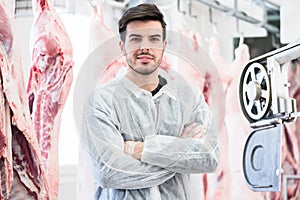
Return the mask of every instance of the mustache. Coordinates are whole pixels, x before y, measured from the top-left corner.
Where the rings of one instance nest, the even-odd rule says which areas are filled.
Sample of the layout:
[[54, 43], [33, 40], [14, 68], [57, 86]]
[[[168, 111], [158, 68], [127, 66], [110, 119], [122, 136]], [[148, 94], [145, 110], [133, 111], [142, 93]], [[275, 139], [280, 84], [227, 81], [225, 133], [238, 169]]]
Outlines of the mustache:
[[154, 58], [155, 58], [155, 56], [147, 52], [143, 52], [141, 53], [135, 54], [136, 59], [139, 55], [140, 56], [145, 55], [150, 56]]

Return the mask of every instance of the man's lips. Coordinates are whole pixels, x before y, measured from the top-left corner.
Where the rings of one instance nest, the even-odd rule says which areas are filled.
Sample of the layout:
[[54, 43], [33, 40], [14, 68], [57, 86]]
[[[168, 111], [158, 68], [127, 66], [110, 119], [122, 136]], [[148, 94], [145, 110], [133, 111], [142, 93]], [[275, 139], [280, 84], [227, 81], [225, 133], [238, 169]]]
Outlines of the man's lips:
[[136, 58], [142, 62], [151, 62], [149, 61], [153, 60], [153, 56], [149, 55], [140, 55], [136, 57]]

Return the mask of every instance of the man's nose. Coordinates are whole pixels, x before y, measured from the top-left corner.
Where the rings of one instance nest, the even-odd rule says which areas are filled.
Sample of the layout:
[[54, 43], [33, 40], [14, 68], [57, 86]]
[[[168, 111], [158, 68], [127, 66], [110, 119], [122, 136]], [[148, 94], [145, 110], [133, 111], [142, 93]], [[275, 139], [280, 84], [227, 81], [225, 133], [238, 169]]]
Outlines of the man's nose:
[[140, 50], [143, 51], [149, 51], [150, 47], [150, 44], [148, 40], [147, 39], [143, 39], [143, 41], [141, 43]]

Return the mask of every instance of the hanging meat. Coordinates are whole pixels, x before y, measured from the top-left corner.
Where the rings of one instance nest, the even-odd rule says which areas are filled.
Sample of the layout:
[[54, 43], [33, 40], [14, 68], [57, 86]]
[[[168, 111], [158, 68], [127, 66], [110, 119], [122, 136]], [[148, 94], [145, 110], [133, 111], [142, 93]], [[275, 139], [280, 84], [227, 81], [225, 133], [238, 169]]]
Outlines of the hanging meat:
[[[282, 153], [283, 170], [283, 174], [299, 176], [300, 172], [300, 128], [299, 130], [300, 124], [300, 120], [299, 118], [294, 122], [285, 124], [284, 135], [284, 147], [285, 152]], [[289, 77], [288, 80], [291, 85], [289, 89], [289, 94], [290, 92], [291, 97], [295, 99], [297, 103], [297, 111], [300, 112], [300, 63], [299, 58], [290, 62], [290, 68], [289, 66], [290, 71], [288, 73]], [[299, 177], [295, 179], [289, 179], [286, 186], [287, 188], [287, 193], [286, 195], [288, 199], [299, 200], [300, 198], [300, 182]]]
[[[98, 48], [104, 48], [101, 45], [115, 37], [118, 37], [108, 25], [104, 19], [104, 12], [112, 10], [107, 5], [103, 5], [101, 0], [94, 0], [90, 2], [91, 10], [89, 40], [89, 52], [97, 51]], [[92, 199], [94, 190], [95, 181], [91, 172], [89, 156], [88, 152], [86, 152], [84, 144], [80, 144], [79, 149], [79, 157], [80, 163], [78, 163], [77, 169], [78, 173], [77, 178], [77, 199]], [[118, 59], [109, 61], [105, 60], [108, 57], [110, 57], [107, 52], [104, 51], [104, 55], [99, 54], [100, 63], [103, 63], [103, 66], [96, 66], [100, 68], [104, 67], [105, 63], [110, 63], [105, 69], [104, 73], [99, 76], [99, 84], [102, 84], [108, 81], [117, 76], [119, 70], [125, 67], [126, 63], [123, 57], [121, 57]], [[116, 48], [118, 48], [118, 44], [116, 42]], [[115, 49], [116, 51], [119, 49]]]
[[[91, 10], [92, 12], [91, 22], [90, 27], [90, 50], [91, 52], [106, 42], [111, 41], [112, 38], [117, 37], [118, 37], [116, 33], [114, 33], [112, 29], [105, 23], [104, 18], [104, 13], [105, 7], [101, 2], [101, 0], [96, 0], [98, 1], [93, 1]], [[107, 61], [111, 63], [107, 66], [105, 71], [101, 76], [100, 80], [100, 84], [104, 83], [110, 80], [115, 77], [120, 69], [125, 67], [126, 65], [125, 58], [120, 55], [119, 54], [120, 57], [115, 60], [111, 61]], [[106, 57], [106, 55], [102, 55], [103, 60], [103, 62]], [[111, 11], [110, 16], [114, 14]], [[106, 9], [109, 11], [112, 9]], [[116, 46], [118, 48], [117, 43]], [[106, 7], [108, 7], [107, 4]]]
[[32, 65], [30, 69], [30, 74], [27, 91], [28, 95], [30, 112], [41, 153], [44, 166], [45, 166], [49, 185], [51, 198], [57, 199], [59, 187], [58, 144], [61, 116], [71, 85], [73, 78], [73, 63], [72, 59], [73, 53], [72, 44], [64, 26], [59, 16], [54, 8], [51, 0], [33, 0], [34, 23], [33, 23], [30, 41], [32, 49]]
[[[229, 181], [230, 186], [227, 191], [225, 190], [220, 191], [219, 198], [217, 199], [226, 199], [222, 196], [226, 195], [230, 197], [229, 199], [240, 199], [243, 193], [243, 199], [248, 200], [254, 199], [258, 200], [262, 198], [260, 193], [251, 191], [247, 186], [243, 175], [242, 162], [244, 145], [248, 135], [251, 131], [249, 124], [245, 119], [240, 109], [238, 99], [238, 89], [239, 77], [244, 65], [250, 60], [249, 50], [248, 45], [241, 43], [235, 50], [235, 58], [232, 62], [228, 61], [223, 57], [219, 41], [217, 37], [214, 36], [209, 39], [209, 56], [214, 63], [219, 73], [225, 92], [225, 126], [227, 134], [227, 145], [228, 157], [226, 158], [229, 165], [229, 169], [228, 173], [230, 174]], [[215, 191], [218, 191], [218, 181], [214, 182], [210, 182], [209, 187]], [[216, 199], [214, 198], [206, 198], [209, 199]]]
[[48, 186], [44, 168], [41, 157], [36, 136], [32, 124], [28, 108], [28, 102], [24, 84], [23, 69], [21, 64], [21, 60], [18, 43], [15, 33], [14, 8], [14, 2], [9, 0], [2, 0], [0, 3], [0, 99], [0, 113], [0, 179], [0, 198], [5, 200], [10, 199], [18, 200], [25, 199], [49, 199], [48, 192]]
[[[223, 124], [225, 122], [222, 120], [224, 113], [223, 114], [224, 109], [222, 103], [216, 102], [220, 99], [224, 99], [222, 91], [217, 89], [222, 84], [218, 84], [220, 80], [211, 61], [202, 48], [203, 44], [203, 37], [195, 31], [194, 27], [186, 21], [184, 15], [178, 15], [177, 4], [171, 3], [166, 6], [163, 2], [160, 2], [162, 5], [161, 10], [168, 21], [168, 29], [175, 30], [167, 32], [168, 38], [168, 43], [166, 51], [168, 57], [170, 61], [170, 69], [173, 69], [178, 75], [183, 77], [192, 87], [198, 87], [202, 92], [206, 101], [210, 107], [217, 110], [219, 116], [217, 122], [219, 130], [220, 142], [220, 150], [222, 153], [221, 159], [218, 167], [213, 174], [193, 174], [190, 176], [191, 180], [192, 194], [192, 199], [230, 199], [230, 194], [228, 191], [230, 188], [230, 173], [228, 161], [228, 145], [226, 131]], [[169, 73], [172, 77], [172, 70], [168, 70]]]

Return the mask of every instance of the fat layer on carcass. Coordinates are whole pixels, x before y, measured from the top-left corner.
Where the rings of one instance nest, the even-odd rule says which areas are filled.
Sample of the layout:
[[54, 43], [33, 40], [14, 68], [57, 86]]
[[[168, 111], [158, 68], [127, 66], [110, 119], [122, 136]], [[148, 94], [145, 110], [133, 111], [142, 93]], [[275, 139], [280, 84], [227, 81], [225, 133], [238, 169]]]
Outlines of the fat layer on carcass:
[[58, 158], [58, 144], [61, 116], [71, 85], [73, 78], [73, 63], [72, 59], [73, 53], [71, 41], [59, 16], [53, 6], [52, 1], [48, 0], [33, 0], [34, 20], [32, 28], [31, 37], [32, 65], [30, 69], [30, 74], [27, 91], [29, 100], [29, 107], [34, 128], [38, 141], [44, 166], [45, 166], [50, 189], [50, 196], [57, 200], [59, 187]]
[[0, 103], [0, 110], [1, 114], [0, 121], [0, 180], [0, 199], [48, 199], [48, 187], [44, 168], [39, 150], [37, 141], [32, 124], [29, 113], [27, 97], [24, 85], [23, 68], [22, 68], [17, 39], [15, 35], [15, 29], [13, 13], [14, 11], [14, 1], [0, 1]]

